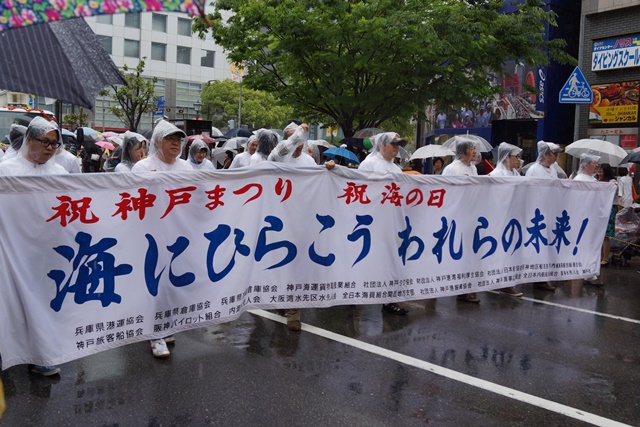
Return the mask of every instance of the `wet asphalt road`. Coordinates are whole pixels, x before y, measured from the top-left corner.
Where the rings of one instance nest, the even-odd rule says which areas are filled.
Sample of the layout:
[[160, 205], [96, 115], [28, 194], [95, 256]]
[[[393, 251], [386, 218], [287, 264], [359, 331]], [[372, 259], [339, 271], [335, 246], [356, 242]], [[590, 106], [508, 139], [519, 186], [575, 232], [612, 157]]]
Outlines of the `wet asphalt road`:
[[406, 317], [383, 314], [378, 306], [344, 306], [327, 309], [307, 309], [302, 312], [303, 332], [290, 332], [277, 316], [268, 312], [246, 313], [231, 323], [179, 333], [170, 359], [153, 359], [145, 341], [61, 365], [62, 375], [46, 379], [28, 374], [25, 366], [15, 366], [1, 373], [8, 405], [0, 426], [461, 426], [533, 426], [640, 425], [640, 284], [640, 260], [632, 259], [629, 267], [603, 269], [604, 288], [591, 287], [579, 281], [561, 283], [556, 293], [533, 289], [532, 284], [517, 287], [526, 294], [523, 299], [482, 292], [479, 306], [446, 298], [403, 303], [412, 312]]

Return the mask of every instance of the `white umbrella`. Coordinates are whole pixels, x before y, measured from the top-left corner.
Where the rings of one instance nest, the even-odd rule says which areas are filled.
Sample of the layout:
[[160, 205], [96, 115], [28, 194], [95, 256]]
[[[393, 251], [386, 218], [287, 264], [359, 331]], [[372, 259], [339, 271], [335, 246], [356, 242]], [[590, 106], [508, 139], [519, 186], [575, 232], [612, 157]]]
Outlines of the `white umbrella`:
[[228, 140], [220, 147], [226, 150], [232, 149], [230, 150], [236, 150], [241, 147], [245, 147], [247, 142], [249, 138], [243, 137], [236, 137]]
[[399, 151], [397, 156], [395, 157], [402, 159], [400, 160], [406, 161], [410, 160], [410, 156], [406, 149], [402, 148], [404, 147], [399, 146]]
[[456, 135], [445, 142], [442, 146], [450, 149], [455, 152], [458, 143], [464, 141], [470, 141], [475, 143], [477, 152], [487, 152], [491, 151], [493, 147], [491, 145], [487, 140], [479, 136], [471, 134], [464, 134], [460, 135]]
[[410, 158], [411, 160], [418, 159], [422, 159], [436, 157], [441, 157], [455, 155], [455, 152], [448, 148], [441, 145], [429, 144], [418, 149], [412, 154]]
[[223, 136], [224, 134], [216, 127], [212, 127], [211, 130], [211, 136], [215, 138], [215, 137], [219, 136]]
[[307, 143], [311, 145], [315, 145], [322, 146], [327, 148], [331, 148], [335, 146], [331, 144], [328, 141], [324, 140], [308, 140]]
[[611, 166], [615, 167], [619, 166], [621, 161], [627, 156], [627, 152], [620, 147], [608, 141], [599, 139], [580, 139], [570, 144], [566, 147], [565, 152], [570, 155], [576, 157], [580, 157], [580, 155], [586, 153], [600, 156], [599, 163], [607, 163]]
[[[214, 148], [211, 152], [211, 160], [216, 167], [217, 167], [216, 163], [224, 164], [226, 157], [226, 151], [230, 151], [229, 150], [224, 148]], [[235, 150], [230, 150], [231, 151], [234, 152], [234, 156], [236, 155]]]

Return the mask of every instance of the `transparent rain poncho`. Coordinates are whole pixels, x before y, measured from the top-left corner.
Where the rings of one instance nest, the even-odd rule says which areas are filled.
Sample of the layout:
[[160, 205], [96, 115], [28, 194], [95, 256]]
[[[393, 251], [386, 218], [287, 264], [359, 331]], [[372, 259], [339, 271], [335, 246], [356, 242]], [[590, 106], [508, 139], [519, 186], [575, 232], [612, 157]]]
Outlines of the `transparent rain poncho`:
[[[215, 168], [210, 160], [206, 158], [210, 156], [210, 151], [208, 145], [201, 139], [197, 138], [192, 141], [189, 151], [188, 160], [194, 170], [214, 170]], [[196, 161], [195, 156], [203, 150], [207, 151], [206, 152], [206, 156], [203, 161], [199, 163]]]
[[273, 131], [266, 129], [258, 129], [255, 133], [258, 139], [258, 146], [256, 152], [252, 156], [250, 161], [250, 165], [257, 164], [267, 160], [268, 157], [273, 150], [278, 144], [278, 135]]
[[528, 177], [558, 178], [558, 170], [554, 167], [548, 167], [542, 164], [542, 163], [549, 154], [561, 152], [560, 146], [554, 143], [541, 140], [537, 144], [538, 156], [535, 163], [527, 170], [526, 175]]
[[186, 142], [186, 136], [184, 132], [180, 129], [174, 125], [164, 120], [160, 120], [155, 127], [151, 138], [149, 150], [149, 156], [161, 156], [160, 152], [162, 141], [165, 137], [178, 133], [182, 138], [181, 147], [181, 151], [183, 150]]
[[477, 176], [477, 169], [474, 163], [477, 162], [478, 152], [476, 152], [476, 158], [472, 159], [469, 165], [465, 164], [462, 160], [467, 158], [467, 151], [472, 148], [476, 147], [475, 141], [470, 140], [463, 140], [458, 141], [455, 148], [455, 160], [450, 164], [445, 167], [442, 173], [443, 176]]
[[402, 173], [401, 168], [392, 161], [386, 160], [381, 153], [381, 149], [393, 141], [404, 142], [396, 132], [385, 132], [374, 135], [370, 139], [373, 146], [369, 155], [362, 162], [358, 168], [358, 170], [365, 170], [383, 173]]
[[592, 182], [598, 180], [592, 175], [588, 174], [585, 170], [586, 167], [591, 164], [594, 163], [598, 164], [599, 160], [600, 160], [600, 156], [594, 154], [584, 153], [580, 155], [580, 159], [578, 171], [574, 179], [578, 181], [587, 181]]
[[229, 169], [233, 169], [242, 167], [249, 166], [251, 157], [252, 155], [249, 151], [249, 147], [252, 142], [259, 140], [255, 134], [249, 137], [247, 142], [245, 146], [245, 151], [235, 156], [229, 168]]
[[554, 143], [541, 140], [537, 144], [538, 156], [536, 162], [541, 163], [544, 159], [546, 155], [553, 153], [558, 153], [562, 150], [560, 146]]
[[155, 127], [150, 141], [149, 156], [136, 163], [132, 168], [132, 172], [157, 171], [170, 171], [193, 170], [190, 164], [185, 160], [179, 158], [179, 154], [176, 158], [166, 159], [161, 149], [163, 139], [174, 134], [179, 134], [182, 139], [180, 153], [184, 150], [186, 136], [184, 132], [174, 125], [164, 120], [160, 120]]
[[[295, 129], [293, 133], [290, 137], [279, 142], [268, 157], [269, 161], [289, 163], [297, 163], [310, 165], [310, 162], [313, 161], [308, 154], [304, 152], [304, 147], [308, 138], [308, 131], [302, 126], [298, 126], [291, 122], [284, 130], [285, 134], [292, 129]], [[302, 152], [299, 157], [294, 158], [292, 154], [302, 145]]]
[[31, 160], [28, 152], [31, 145], [41, 143], [37, 140], [47, 133], [52, 131], [56, 132], [57, 140], [61, 143], [60, 133], [57, 126], [54, 122], [50, 122], [42, 117], [35, 117], [30, 123], [25, 133], [24, 142], [20, 148], [19, 155], [0, 164], [0, 175], [14, 175], [12, 176], [24, 175], [68, 174], [67, 170], [63, 167], [57, 164], [55, 160], [55, 155], [52, 155], [45, 163], [39, 164]]
[[522, 149], [514, 145], [504, 142], [502, 142], [498, 147], [498, 161], [495, 169], [488, 175], [493, 176], [520, 176], [519, 172], [515, 168], [511, 168], [511, 156], [515, 156], [519, 155], [522, 151]]
[[11, 124], [10, 129], [9, 137], [10, 143], [10, 147], [6, 151], [4, 156], [0, 160], [0, 162], [6, 161], [17, 156], [19, 151], [22, 146], [27, 127], [22, 125], [16, 124]]
[[145, 150], [147, 147], [147, 139], [142, 135], [138, 133], [128, 131], [123, 134], [123, 141], [121, 147], [122, 152], [121, 161], [114, 169], [115, 172], [130, 172], [132, 167], [136, 164], [136, 160], [133, 155], [133, 151], [139, 148], [141, 144], [145, 144]]

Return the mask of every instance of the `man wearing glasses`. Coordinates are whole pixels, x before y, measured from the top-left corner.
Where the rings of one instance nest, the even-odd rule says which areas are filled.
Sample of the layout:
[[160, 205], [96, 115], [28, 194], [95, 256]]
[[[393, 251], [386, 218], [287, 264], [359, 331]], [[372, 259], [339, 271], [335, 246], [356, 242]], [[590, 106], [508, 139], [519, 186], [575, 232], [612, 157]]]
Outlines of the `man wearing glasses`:
[[41, 117], [36, 117], [30, 123], [25, 133], [24, 142], [21, 147], [18, 156], [4, 162], [0, 163], [0, 174], [5, 176], [28, 175], [61, 174], [67, 174], [66, 169], [55, 162], [54, 156], [57, 150], [62, 144], [58, 130], [57, 125]]
[[[54, 156], [57, 150], [61, 145], [60, 135], [56, 124], [41, 117], [36, 117], [30, 122], [25, 134], [24, 141], [17, 156], [10, 159], [4, 162], [0, 163], [0, 176], [38, 175], [53, 174], [68, 174], [67, 170], [55, 162]], [[46, 376], [53, 376], [60, 373], [60, 368], [53, 366], [28, 365], [29, 371], [35, 374]]]

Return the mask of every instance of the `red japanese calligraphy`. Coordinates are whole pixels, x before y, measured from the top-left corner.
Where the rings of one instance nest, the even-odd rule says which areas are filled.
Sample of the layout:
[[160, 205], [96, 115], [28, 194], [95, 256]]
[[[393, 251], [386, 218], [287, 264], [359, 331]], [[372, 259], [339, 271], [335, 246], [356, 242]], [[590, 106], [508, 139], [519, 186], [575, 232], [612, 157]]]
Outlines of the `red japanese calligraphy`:
[[280, 196], [284, 191], [284, 195], [281, 201], [281, 203], [288, 199], [290, 197], [292, 190], [292, 184], [290, 180], [288, 179], [284, 180], [281, 178], [279, 178], [275, 188], [276, 194]]
[[400, 187], [394, 183], [389, 184], [384, 187], [389, 191], [382, 193], [383, 197], [380, 204], [384, 204], [387, 201], [396, 206], [401, 206], [401, 203], [404, 196], [400, 195]]
[[441, 189], [438, 190], [434, 190], [430, 191], [430, 195], [429, 199], [427, 203], [428, 206], [437, 206], [438, 208], [442, 207], [444, 200], [444, 196], [447, 190]]
[[353, 182], [347, 182], [347, 188], [343, 188], [344, 194], [337, 198], [345, 198], [346, 204], [350, 204], [353, 202], [358, 202], [362, 204], [368, 204], [371, 202], [366, 193], [367, 185], [357, 185]]
[[55, 219], [60, 218], [60, 224], [63, 227], [72, 222], [79, 219], [81, 223], [87, 224], [99, 222], [99, 218], [90, 211], [91, 198], [87, 197], [77, 200], [73, 200], [68, 196], [55, 196], [61, 203], [57, 206], [52, 208], [56, 213], [45, 222], [53, 221]]
[[138, 211], [139, 219], [141, 220], [145, 219], [146, 209], [154, 206], [154, 202], [157, 197], [153, 194], [148, 194], [147, 189], [143, 188], [137, 190], [140, 197], [133, 197], [127, 192], [120, 193], [121, 198], [122, 198], [120, 202], [116, 203], [118, 209], [112, 216], [120, 215], [122, 220], [127, 220], [128, 212]]
[[416, 206], [420, 204], [424, 201], [424, 197], [422, 191], [419, 189], [412, 189], [407, 195], [405, 200], [407, 205], [411, 205]]
[[222, 198], [226, 190], [226, 188], [219, 186], [221, 185], [217, 185], [214, 189], [209, 191], [205, 191], [209, 200], [213, 201], [205, 205], [209, 210], [213, 210], [219, 206], [224, 206], [224, 201], [223, 203]]
[[251, 201], [257, 199], [262, 193], [262, 185], [256, 183], [252, 183], [246, 185], [240, 189], [233, 192], [233, 194], [240, 195], [241, 195], [247, 192], [253, 188], [257, 190], [256, 194], [251, 197], [247, 200], [245, 202], [243, 205], [245, 205]]
[[197, 187], [195, 186], [190, 186], [188, 187], [181, 188], [170, 190], [166, 190], [166, 192], [169, 196], [170, 200], [167, 209], [160, 219], [166, 217], [171, 210], [177, 205], [184, 204], [188, 204], [192, 195], [189, 193], [195, 191]]

